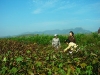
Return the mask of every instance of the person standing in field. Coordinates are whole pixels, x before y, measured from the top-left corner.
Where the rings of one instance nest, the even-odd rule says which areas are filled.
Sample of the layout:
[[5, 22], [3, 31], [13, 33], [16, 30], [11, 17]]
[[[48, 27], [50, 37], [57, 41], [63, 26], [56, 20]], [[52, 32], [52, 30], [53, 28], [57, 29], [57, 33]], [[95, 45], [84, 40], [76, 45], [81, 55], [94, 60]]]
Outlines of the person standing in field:
[[70, 30], [68, 40], [71, 42], [76, 43], [75, 36], [74, 38], [74, 33], [75, 32], [71, 31]]
[[67, 50], [76, 51], [76, 49], [78, 45], [76, 45], [76, 42], [73, 31], [70, 31], [69, 36], [67, 40], [65, 40], [65, 43], [69, 46], [63, 50], [65, 51], [63, 52], [69, 51]]
[[55, 34], [53, 39], [52, 40], [52, 46], [57, 50], [61, 47], [60, 40], [61, 39], [59, 39], [57, 34]]

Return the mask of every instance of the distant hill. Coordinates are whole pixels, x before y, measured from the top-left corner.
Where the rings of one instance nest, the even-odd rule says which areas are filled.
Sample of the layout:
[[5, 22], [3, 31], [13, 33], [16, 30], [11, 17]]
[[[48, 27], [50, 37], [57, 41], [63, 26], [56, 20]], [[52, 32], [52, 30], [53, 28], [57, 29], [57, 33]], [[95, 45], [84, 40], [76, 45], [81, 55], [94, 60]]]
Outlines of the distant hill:
[[78, 28], [70, 29], [65, 29], [61, 30], [57, 29], [53, 30], [49, 30], [38, 32], [26, 32], [19, 35], [11, 36], [5, 36], [0, 38], [4, 38], [10, 37], [23, 36], [29, 36], [39, 34], [45, 34], [50, 35], [59, 34], [64, 35], [65, 34], [69, 34], [70, 31], [73, 31], [76, 35], [78, 33], [87, 34], [92, 32], [93, 31], [86, 30], [80, 27], [76, 27]]
[[91, 31], [83, 29], [84, 28], [78, 27], [74, 29], [65, 29], [61, 30], [57, 29], [53, 30], [48, 30], [40, 32], [28, 32], [23, 34], [28, 35], [32, 34], [30, 35], [35, 34], [50, 34], [48, 35], [57, 34], [69, 34], [70, 31], [73, 31], [75, 34], [80, 33], [86, 34], [87, 33], [91, 33]]

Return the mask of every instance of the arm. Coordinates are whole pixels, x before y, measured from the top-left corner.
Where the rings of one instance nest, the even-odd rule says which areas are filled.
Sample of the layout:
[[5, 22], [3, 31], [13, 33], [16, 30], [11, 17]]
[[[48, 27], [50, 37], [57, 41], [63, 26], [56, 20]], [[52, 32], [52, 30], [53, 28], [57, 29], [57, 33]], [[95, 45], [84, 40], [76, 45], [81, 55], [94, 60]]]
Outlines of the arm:
[[67, 48], [64, 49], [64, 53], [65, 52], [72, 47], [71, 46], [70, 43]]

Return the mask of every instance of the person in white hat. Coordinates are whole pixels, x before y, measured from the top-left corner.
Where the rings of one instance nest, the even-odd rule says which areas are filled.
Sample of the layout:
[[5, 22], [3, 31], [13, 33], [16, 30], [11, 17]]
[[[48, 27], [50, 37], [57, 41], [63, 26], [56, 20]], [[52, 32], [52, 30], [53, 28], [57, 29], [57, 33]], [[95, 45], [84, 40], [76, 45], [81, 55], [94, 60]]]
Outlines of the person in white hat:
[[52, 40], [52, 46], [57, 50], [61, 47], [60, 40], [61, 39], [59, 39], [57, 34], [55, 34], [53, 39]]

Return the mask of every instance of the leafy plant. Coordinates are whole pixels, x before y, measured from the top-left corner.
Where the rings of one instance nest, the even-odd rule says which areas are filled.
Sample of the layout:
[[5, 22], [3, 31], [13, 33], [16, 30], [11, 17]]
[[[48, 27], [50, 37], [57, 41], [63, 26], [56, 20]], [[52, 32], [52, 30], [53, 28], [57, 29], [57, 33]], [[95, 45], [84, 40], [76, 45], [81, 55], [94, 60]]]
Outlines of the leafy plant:
[[89, 34], [76, 34], [75, 36], [77, 43], [79, 46], [78, 50], [77, 52], [73, 52], [71, 55], [67, 53], [64, 53], [63, 50], [66, 46], [67, 47], [64, 41], [68, 36], [64, 35], [60, 35], [58, 36], [60, 39], [61, 44], [61, 48], [58, 50], [54, 50], [51, 45], [51, 41], [53, 37], [52, 35], [38, 35], [22, 36], [7, 38], [0, 38], [0, 75], [54, 75], [52, 74], [57, 75], [93, 75], [91, 74], [97, 75], [97, 69], [99, 69], [98, 65], [96, 64], [100, 63], [99, 61], [100, 59], [99, 54], [100, 56], [100, 39], [96, 33], [93, 33]]

